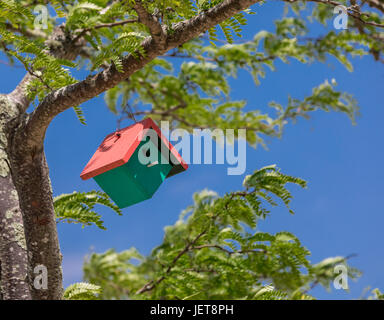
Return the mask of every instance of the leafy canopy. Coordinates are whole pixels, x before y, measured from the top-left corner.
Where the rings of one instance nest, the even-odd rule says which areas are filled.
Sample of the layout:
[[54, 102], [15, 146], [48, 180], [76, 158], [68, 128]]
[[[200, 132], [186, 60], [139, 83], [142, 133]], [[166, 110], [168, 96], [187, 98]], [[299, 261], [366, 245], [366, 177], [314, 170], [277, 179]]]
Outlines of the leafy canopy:
[[[286, 108], [276, 101], [270, 104], [277, 112], [270, 114], [261, 114], [258, 110], [244, 111], [247, 101], [231, 101], [228, 77], [235, 77], [241, 69], [248, 70], [258, 85], [266, 73], [266, 68], [274, 69], [275, 61], [280, 60], [287, 63], [293, 59], [306, 63], [325, 61], [332, 55], [352, 71], [351, 57], [371, 54], [378, 60], [382, 60], [383, 42], [380, 33], [380, 26], [384, 25], [381, 16], [365, 4], [361, 6], [360, 20], [351, 16], [348, 30], [340, 32], [330, 31], [315, 38], [309, 29], [314, 20], [325, 24], [333, 19], [333, 6], [320, 2], [306, 4], [312, 1], [295, 1], [289, 4], [283, 17], [275, 21], [275, 32], [259, 31], [252, 40], [238, 42], [250, 13], [262, 12], [263, 1], [249, 10], [236, 14], [208, 32], [208, 39], [203, 35], [199, 40], [188, 42], [150, 64], [107, 93], [106, 99], [110, 110], [126, 112], [128, 107], [132, 107], [140, 117], [151, 114], [154, 118], [171, 120], [176, 125], [190, 129], [194, 127], [236, 128], [243, 127], [248, 129], [247, 139], [252, 144], [263, 143], [263, 135], [279, 135], [286, 122], [299, 116], [307, 117], [309, 113], [318, 109], [346, 112], [353, 119], [357, 106], [351, 95], [335, 90], [335, 82], [331, 79], [315, 88], [303, 101], [289, 97]], [[36, 102], [43, 99], [47, 93], [77, 82], [75, 70], [86, 67], [91, 74], [113, 64], [120, 69], [122, 57], [128, 55], [145, 55], [142, 45], [143, 40], [150, 35], [148, 28], [139, 18], [134, 6], [135, 1], [82, 0], [50, 1], [46, 27], [39, 30], [34, 27], [35, 17], [31, 12], [37, 4], [45, 5], [46, 1], [0, 0], [0, 31], [1, 49], [13, 65], [17, 59], [35, 78], [29, 85], [31, 97], [37, 97]], [[223, 0], [193, 0], [171, 1], [156, 0], [144, 3], [146, 11], [157, 19], [170, 35], [176, 23], [189, 19], [219, 4]], [[183, 58], [184, 62], [176, 72], [172, 58]], [[85, 124], [85, 118], [79, 106], [74, 107], [80, 121]], [[348, 1], [340, 0], [340, 4], [348, 5]]]
[[[166, 227], [163, 242], [147, 256], [142, 255], [134, 248], [119, 253], [112, 249], [100, 254], [93, 253], [87, 260], [84, 266], [84, 280], [102, 288], [99, 298], [108, 299], [313, 299], [307, 292], [314, 284], [321, 284], [328, 288], [334, 279], [334, 265], [346, 264], [346, 259], [342, 257], [329, 258], [317, 264], [312, 264], [308, 259], [310, 253], [291, 232], [284, 231], [273, 234], [258, 230], [258, 222], [268, 217], [271, 209], [280, 201], [289, 208], [292, 195], [286, 186], [290, 183], [303, 187], [307, 184], [301, 179], [282, 174], [275, 166], [269, 166], [256, 171], [244, 179], [244, 190], [230, 193], [220, 197], [215, 192], [207, 190], [194, 194], [194, 203], [181, 213], [178, 221], [172, 226]], [[348, 267], [348, 273], [351, 278], [358, 276], [359, 272], [353, 268]]]
[[[262, 12], [265, 1], [228, 19], [199, 38], [188, 42], [154, 60], [125, 81], [107, 92], [105, 99], [110, 110], [124, 118], [132, 114], [142, 117], [149, 116], [158, 120], [169, 120], [174, 125], [191, 131], [195, 128], [247, 128], [247, 141], [252, 145], [263, 144], [265, 136], [280, 137], [287, 122], [302, 117], [307, 118], [316, 110], [344, 112], [353, 120], [358, 110], [357, 103], [350, 94], [336, 90], [336, 79], [326, 79], [303, 98], [288, 97], [286, 104], [275, 101], [270, 102], [273, 112], [263, 113], [245, 100], [232, 100], [229, 82], [243, 70], [249, 72], [257, 86], [270, 71], [276, 71], [277, 60], [287, 64], [294, 60], [307, 65], [316, 61], [325, 62], [335, 58], [349, 70], [353, 70], [352, 57], [369, 55], [382, 62], [383, 45], [382, 28], [384, 7], [377, 1], [363, 1], [356, 8], [356, 1], [341, 0], [333, 3], [320, 1], [292, 1], [287, 4], [283, 17], [276, 20], [274, 31], [259, 30], [251, 40], [241, 40], [242, 31], [250, 14]], [[84, 279], [93, 284], [81, 283], [70, 286], [63, 295], [65, 299], [129, 298], [200, 299], [300, 299], [313, 298], [306, 292], [318, 283], [328, 287], [334, 276], [334, 265], [347, 262], [345, 257], [330, 258], [313, 265], [308, 258], [310, 253], [293, 234], [286, 231], [270, 234], [258, 230], [258, 221], [267, 218], [271, 209], [280, 200], [289, 207], [291, 194], [285, 186], [290, 183], [305, 187], [303, 180], [282, 174], [275, 166], [269, 166], [256, 171], [244, 179], [244, 190], [220, 196], [207, 190], [194, 194], [194, 204], [184, 211], [175, 225], [166, 227], [163, 243], [145, 257], [132, 248], [120, 253], [110, 250], [104, 253], [91, 255], [84, 266]], [[136, 1], [82, 0], [49, 1], [46, 29], [35, 29], [34, 5], [46, 5], [46, 0], [0, 0], [0, 49], [7, 58], [9, 64], [21, 66], [34, 77], [28, 86], [29, 97], [36, 103], [41, 102], [48, 93], [78, 82], [77, 71], [87, 69], [90, 75], [113, 65], [121, 71], [123, 56], [145, 56], [142, 43], [150, 34], [148, 27], [140, 20], [134, 6]], [[92, 192], [61, 195], [54, 200], [57, 220], [105, 228], [100, 216], [95, 210], [96, 205], [105, 205], [120, 214], [119, 210], [103, 192]], [[167, 33], [171, 34], [176, 23], [193, 17], [219, 4], [222, 0], [154, 0], [145, 2], [145, 10], [159, 21]], [[347, 5], [350, 18], [348, 30], [337, 32], [324, 27], [321, 34], [310, 32], [314, 21], [326, 25], [332, 19], [334, 4]], [[73, 106], [81, 123], [85, 124], [85, 118], [79, 106]], [[382, 299], [384, 295], [376, 289], [371, 298]], [[353, 278], [358, 275], [357, 269], [349, 268], [349, 275]]]

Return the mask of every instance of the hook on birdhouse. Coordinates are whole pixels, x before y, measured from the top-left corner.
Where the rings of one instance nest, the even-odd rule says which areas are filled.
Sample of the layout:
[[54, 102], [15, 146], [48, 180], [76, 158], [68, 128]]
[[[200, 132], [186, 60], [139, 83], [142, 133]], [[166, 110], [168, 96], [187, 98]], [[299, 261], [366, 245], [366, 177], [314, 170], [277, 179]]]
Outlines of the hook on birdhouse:
[[135, 118], [133, 110], [131, 106], [127, 101], [124, 106], [123, 104], [122, 109], [125, 114], [126, 115], [124, 115], [117, 119], [116, 129], [116, 133], [120, 131], [120, 126], [122, 121], [127, 118], [133, 120], [133, 121], [136, 125], [137, 121], [136, 118]]

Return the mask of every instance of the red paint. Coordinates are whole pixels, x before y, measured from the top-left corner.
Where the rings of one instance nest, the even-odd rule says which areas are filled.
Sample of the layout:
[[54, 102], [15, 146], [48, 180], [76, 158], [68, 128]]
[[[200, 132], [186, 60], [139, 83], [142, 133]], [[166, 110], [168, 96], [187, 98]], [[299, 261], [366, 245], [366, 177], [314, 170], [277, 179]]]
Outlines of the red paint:
[[188, 166], [173, 146], [161, 132], [159, 128], [153, 120], [148, 118], [130, 126], [108, 135], [101, 144], [93, 156], [83, 170], [80, 176], [83, 180], [89, 179], [127, 163], [130, 158], [140, 143], [143, 136], [149, 128], [154, 129], [163, 142], [169, 149], [174, 156], [185, 170], [189, 167]]

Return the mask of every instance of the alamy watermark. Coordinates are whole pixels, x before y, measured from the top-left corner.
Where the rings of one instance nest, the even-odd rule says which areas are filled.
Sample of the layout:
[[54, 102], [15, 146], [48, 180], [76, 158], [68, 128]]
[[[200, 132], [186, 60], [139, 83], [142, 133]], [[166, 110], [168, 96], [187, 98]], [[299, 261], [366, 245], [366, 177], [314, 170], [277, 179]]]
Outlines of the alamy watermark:
[[34, 20], [34, 28], [40, 30], [45, 29], [43, 30], [48, 29], [48, 10], [47, 6], [42, 5], [38, 5], [34, 7], [33, 13], [37, 15], [36, 16]]
[[[348, 8], [343, 5], [338, 5], [333, 8], [333, 13], [337, 15], [333, 20], [333, 25], [335, 29], [340, 30], [344, 30], [348, 29]], [[48, 7], [44, 5], [38, 5], [34, 7], [33, 13], [36, 15], [34, 22], [34, 28], [39, 30], [44, 29], [48, 29], [48, 15], [49, 17]]]
[[[333, 13], [337, 15], [333, 20], [333, 25], [335, 29], [340, 30], [344, 30], [348, 29], [348, 8], [343, 5], [338, 5], [333, 8]], [[38, 5], [34, 7], [33, 13], [36, 15], [34, 22], [34, 28], [39, 30], [44, 29], [48, 29], [48, 15], [49, 17], [48, 7], [44, 5]]]
[[335, 29], [340, 30], [344, 30], [348, 29], [348, 11], [347, 7], [342, 5], [337, 5], [339, 6], [334, 7], [333, 13], [338, 15], [334, 18], [333, 23], [333, 25]]
[[[227, 175], [242, 175], [246, 170], [246, 129], [228, 129], [224, 130], [220, 129], [193, 129], [192, 135], [186, 129], [176, 129], [169, 133], [169, 121], [161, 121], [161, 130], [166, 139], [171, 142], [176, 150], [187, 164], [228, 164]], [[140, 140], [144, 142], [140, 148], [138, 154], [139, 162], [149, 167], [160, 164], [165, 164], [170, 163], [174, 165], [180, 163], [173, 155], [168, 152], [168, 147], [163, 143], [159, 146], [159, 140], [157, 132], [152, 129], [148, 129], [143, 135]], [[213, 144], [214, 139], [216, 142], [216, 148]], [[159, 158], [159, 149], [161, 154]]]
[[37, 265], [34, 269], [33, 271], [35, 275], [33, 285], [36, 290], [47, 290], [48, 288], [48, 271], [46, 266], [42, 265]]
[[349, 289], [348, 282], [348, 269], [346, 265], [344, 264], [339, 264], [334, 267], [334, 273], [338, 275], [334, 278], [333, 284], [335, 289], [340, 290], [340, 289], [347, 290]]
[[[334, 273], [337, 276], [334, 278], [333, 285], [336, 290], [341, 290], [339, 289], [347, 290], [349, 289], [348, 280], [348, 267], [344, 264], [339, 264], [334, 267]], [[42, 265], [37, 265], [34, 269], [35, 278], [33, 283], [35, 290], [48, 290], [48, 272], [46, 266]]]

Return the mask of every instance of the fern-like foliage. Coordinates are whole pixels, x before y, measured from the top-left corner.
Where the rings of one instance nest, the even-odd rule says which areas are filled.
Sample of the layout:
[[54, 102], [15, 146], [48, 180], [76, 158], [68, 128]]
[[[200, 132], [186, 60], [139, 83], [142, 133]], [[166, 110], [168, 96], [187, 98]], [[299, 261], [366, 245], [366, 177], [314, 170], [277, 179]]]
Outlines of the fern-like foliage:
[[[256, 171], [244, 180], [245, 190], [229, 193], [221, 197], [216, 193], [207, 189], [193, 195], [193, 204], [181, 213], [179, 219], [174, 225], [166, 227], [163, 242], [146, 257], [140, 256], [134, 248], [120, 253], [112, 250], [99, 254], [91, 254], [84, 266], [84, 279], [103, 288], [102, 299], [115, 299], [220, 299], [314, 299], [306, 292], [315, 284], [321, 284], [327, 287], [335, 277], [333, 271], [336, 264], [347, 263], [345, 258], [332, 258], [313, 265], [308, 259], [310, 253], [291, 232], [285, 231], [272, 234], [258, 230], [258, 221], [268, 216], [270, 203], [274, 206], [281, 202], [288, 206], [292, 197], [287, 188], [288, 184], [306, 187], [305, 181], [282, 173], [274, 166], [269, 166]], [[358, 277], [357, 270], [349, 268], [349, 277]]]
[[28, 72], [35, 76], [36, 80], [30, 86], [30, 98], [33, 99], [37, 94], [40, 99], [42, 99], [46, 93], [51, 91], [76, 82], [76, 81], [63, 66], [72, 67], [72, 68], [77, 65], [73, 63], [62, 59], [57, 59], [47, 53], [48, 48], [36, 41], [29, 40], [22, 36], [19, 36], [5, 29], [5, 27], [0, 25], [0, 34], [1, 40], [7, 43], [12, 43], [14, 50], [7, 51], [22, 63]]
[[117, 37], [111, 44], [107, 46], [103, 46], [101, 51], [99, 55], [94, 59], [93, 64], [94, 64], [93, 69], [101, 68], [99, 67], [104, 63], [113, 63], [118, 71], [122, 71], [122, 64], [121, 60], [124, 54], [130, 53], [137, 57], [140, 55], [146, 55], [141, 45], [141, 43], [145, 37], [141, 34], [136, 32], [130, 32], [128, 33], [124, 33]]
[[[242, 26], [246, 25], [247, 21], [244, 14], [251, 14], [255, 13], [249, 10], [239, 13], [219, 24], [219, 26], [223, 33], [227, 42], [232, 44], [234, 40], [232, 35], [234, 34], [239, 37], [243, 36], [242, 35]], [[198, 6], [200, 11], [205, 11], [217, 5], [224, 0], [203, 0], [198, 2]], [[212, 44], [213, 43], [218, 40], [217, 32], [215, 27], [208, 30], [209, 38]]]
[[[14, 33], [8, 30], [10, 25], [17, 30], [19, 25], [25, 24], [28, 27], [33, 24], [34, 18], [33, 14], [24, 6], [17, 1], [0, 1], [0, 39], [4, 46], [7, 50], [5, 52], [13, 65], [14, 59], [18, 60], [25, 67], [26, 71], [36, 77], [29, 84], [27, 89], [30, 100], [33, 102], [36, 96], [40, 101], [49, 93], [55, 90], [77, 82], [72, 76], [68, 68], [75, 68], [77, 64], [68, 60], [56, 58], [49, 54], [49, 48], [42, 41], [42, 39], [36, 38], [30, 39], [24, 35], [23, 27], [20, 27], [20, 35]], [[85, 119], [80, 107], [74, 107], [74, 110], [80, 122], [85, 125]], [[9, 21], [5, 24], [1, 23], [2, 18]]]
[[18, 1], [10, 0], [1, 0], [0, 3], [0, 17], [5, 17], [8, 19], [12, 21], [16, 21], [22, 17], [28, 19], [32, 19], [33, 17], [32, 13]]
[[[0, 49], [8, 58], [11, 65], [18, 61], [37, 78], [29, 84], [30, 97], [41, 101], [48, 93], [76, 82], [73, 69], [87, 65], [89, 69], [97, 71], [112, 64], [120, 71], [123, 67], [122, 58], [128, 55], [144, 56], [143, 40], [150, 35], [148, 28], [140, 22], [133, 6], [135, 1], [66, 0], [50, 1], [47, 20], [47, 28], [36, 33], [30, 0], [0, 0]], [[200, 60], [200, 76], [200, 80], [207, 79], [206, 87], [215, 88], [219, 85], [215, 80], [228, 82], [228, 77], [236, 75], [241, 68], [249, 71], [257, 84], [265, 77], [267, 68], [274, 68], [274, 61], [280, 59], [285, 62], [295, 58], [304, 63], [315, 61], [325, 61], [329, 56], [333, 56], [352, 71], [351, 57], [371, 54], [380, 62], [383, 49], [383, 43], [376, 27], [353, 23], [347, 32], [329, 32], [314, 39], [309, 34], [308, 21], [317, 20], [324, 24], [333, 17], [331, 7], [321, 4], [313, 4], [311, 18], [304, 17], [306, 8], [305, 1], [289, 2], [293, 15], [276, 20], [276, 31], [260, 31], [253, 40], [237, 45], [227, 45], [235, 42], [234, 37], [242, 37], [243, 28], [247, 23], [247, 15], [254, 13], [249, 9], [234, 15], [215, 27], [207, 30], [212, 46], [205, 47], [194, 40], [176, 49], [185, 56]], [[176, 88], [182, 89], [181, 85], [188, 85], [188, 90], [178, 90], [177, 94], [167, 93], [168, 99], [155, 99], [162, 102], [162, 106], [155, 106], [153, 114], [158, 118], [176, 116], [172, 120], [190, 118], [196, 121], [191, 126], [222, 127], [237, 128], [251, 123], [254, 130], [248, 130], [247, 139], [251, 144], [263, 143], [262, 134], [278, 136], [279, 131], [290, 117], [305, 116], [318, 109], [343, 111], [352, 117], [356, 111], [355, 102], [350, 95], [335, 91], [333, 86], [322, 85], [317, 88], [322, 92], [316, 92], [305, 101], [289, 98], [288, 107], [281, 111], [282, 105], [273, 102], [271, 106], [278, 110], [278, 118], [255, 111], [242, 113], [246, 101], [228, 101], [228, 90], [224, 105], [222, 95], [195, 90], [196, 84], [182, 71]], [[172, 34], [174, 25], [221, 4], [224, 0], [154, 0], [143, 2], [146, 10], [162, 23], [168, 34]], [[136, 102], [154, 105], [150, 98], [165, 94], [166, 89], [175, 85], [174, 75], [162, 78], [162, 85], [156, 86], [157, 81], [147, 81], [146, 72], [140, 70], [136, 78], [122, 84], [120, 89], [133, 91], [121, 93]], [[79, 59], [75, 61], [63, 61], [50, 55], [49, 50], [70, 42], [74, 44], [84, 43]], [[361, 11], [361, 19], [382, 24], [384, 20], [375, 12]], [[175, 97], [183, 97], [185, 107], [177, 109], [177, 113], [170, 115], [167, 109], [175, 110]], [[56, 38], [51, 36], [59, 21], [64, 21], [64, 34]], [[144, 94], [138, 79], [155, 86]], [[79, 105], [74, 110], [80, 122], [85, 125], [85, 119]], [[223, 41], [229, 44], [220, 47], [215, 44]], [[163, 100], [172, 106], [164, 108]], [[204, 73], [209, 69], [209, 77]], [[181, 126], [189, 126], [184, 122]]]
[[63, 297], [66, 300], [97, 300], [99, 299], [98, 295], [102, 292], [100, 286], [91, 284], [89, 283], [79, 282], [81, 283], [75, 283], [69, 286], [65, 291]]
[[[299, 178], [283, 174], [276, 168], [276, 165], [271, 165], [260, 169], [256, 171], [251, 175], [246, 176], [243, 183], [244, 187], [248, 188], [254, 188], [254, 192], [262, 199], [266, 200], [270, 205], [275, 206], [277, 205], [270, 195], [270, 194], [274, 195], [283, 201], [288, 208], [292, 196], [288, 189], [285, 187], [287, 183], [293, 183], [305, 188], [307, 184], [306, 181]], [[289, 211], [292, 213], [294, 212], [291, 210]]]
[[61, 222], [74, 223], [82, 224], [83, 227], [86, 226], [94, 225], [101, 229], [105, 230], [106, 229], [100, 215], [95, 212], [93, 208], [97, 205], [100, 205], [108, 207], [121, 216], [121, 211], [110, 199], [105, 193], [97, 191], [91, 191], [89, 192], [74, 192], [70, 194], [64, 194], [54, 198], [54, 206], [57, 220]]
[[[265, 145], [265, 137], [280, 137], [285, 127], [290, 121], [294, 122], [301, 118], [308, 119], [318, 110], [346, 113], [354, 122], [359, 109], [357, 102], [352, 95], [339, 90], [335, 79], [327, 80], [313, 88], [302, 100], [290, 95], [285, 104], [278, 101], [269, 102], [270, 109], [266, 108], [262, 111], [251, 102], [231, 99], [230, 77], [236, 78], [242, 68], [250, 73], [257, 86], [270, 70], [275, 70], [275, 61], [279, 59], [287, 63], [294, 58], [306, 64], [316, 60], [325, 61], [325, 56], [334, 52], [333, 47], [336, 42], [340, 59], [348, 69], [348, 54], [367, 53], [369, 49], [355, 46], [358, 37], [339, 34], [329, 35], [318, 41], [299, 41], [298, 37], [305, 28], [301, 21], [283, 19], [277, 23], [276, 33], [260, 32], [250, 41], [240, 44], [228, 44], [220, 46], [205, 45], [204, 42], [196, 40], [186, 44], [174, 51], [169, 55], [192, 58], [182, 63], [180, 67], [174, 68], [169, 59], [156, 59], [130, 77], [130, 81], [125, 82], [110, 90], [106, 95], [107, 106], [115, 113], [126, 113], [124, 106], [128, 104], [138, 110], [148, 110], [148, 114], [158, 120], [166, 120], [190, 132], [199, 127], [227, 129], [235, 129], [246, 128], [246, 139], [252, 146]], [[216, 29], [210, 29], [212, 36], [217, 36]]]
[[367, 298], [370, 300], [384, 300], [384, 293], [382, 292], [377, 288], [373, 290], [372, 291], [372, 295]]

